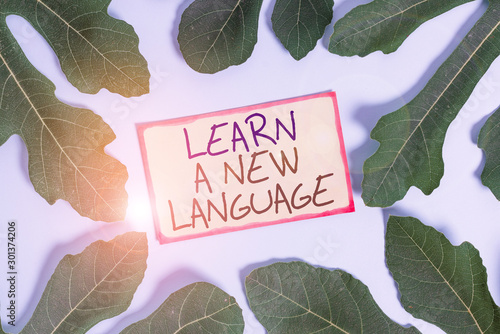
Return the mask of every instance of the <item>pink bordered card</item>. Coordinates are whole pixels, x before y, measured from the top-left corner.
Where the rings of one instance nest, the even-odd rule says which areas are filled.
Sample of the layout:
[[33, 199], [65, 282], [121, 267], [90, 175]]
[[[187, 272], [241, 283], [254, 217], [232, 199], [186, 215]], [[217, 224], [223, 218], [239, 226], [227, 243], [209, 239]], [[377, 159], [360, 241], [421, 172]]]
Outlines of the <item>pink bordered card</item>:
[[336, 97], [335, 93], [331, 92], [187, 117], [141, 124], [137, 127], [157, 236], [160, 243], [167, 243], [252, 228], [355, 211]]

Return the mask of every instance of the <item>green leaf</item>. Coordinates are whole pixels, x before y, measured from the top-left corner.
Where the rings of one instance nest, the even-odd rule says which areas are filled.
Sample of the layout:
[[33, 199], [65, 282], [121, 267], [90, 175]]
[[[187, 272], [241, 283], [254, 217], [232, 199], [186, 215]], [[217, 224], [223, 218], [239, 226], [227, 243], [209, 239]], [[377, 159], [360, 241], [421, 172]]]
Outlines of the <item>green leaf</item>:
[[391, 216], [388, 221], [386, 237], [386, 254], [388, 266], [398, 284], [401, 295], [401, 301], [406, 310], [414, 316], [434, 324], [448, 333], [500, 333], [500, 313], [487, 288], [487, 275], [478, 251], [468, 241], [458, 246], [453, 246], [443, 234], [430, 227], [424, 225], [414, 217], [399, 217]]
[[497, 109], [489, 118], [481, 130], [478, 139], [478, 147], [484, 150], [486, 161], [481, 177], [482, 183], [490, 189], [498, 200], [500, 200], [500, 124], [500, 109]]
[[419, 333], [415, 328], [405, 328], [390, 320], [377, 305], [366, 286], [346, 272], [339, 270], [330, 271], [322, 268], [316, 268], [302, 262], [292, 262], [290, 263], [277, 263], [252, 271], [245, 281], [246, 291], [250, 306], [257, 318], [270, 333], [299, 333], [303, 334], [312, 333]]
[[32, 317], [20, 333], [84, 333], [97, 323], [120, 314], [129, 307], [134, 293], [144, 277], [148, 252], [147, 247], [147, 239], [145, 233], [129, 232], [108, 242], [98, 241], [91, 244], [81, 253], [77, 255], [66, 255], [57, 266], [45, 289]]
[[296, 60], [303, 58], [315, 47], [318, 40], [323, 36], [326, 26], [331, 22], [333, 15], [333, 10], [334, 0], [277, 0], [271, 18], [273, 29], [276, 35], [285, 47]]
[[8, 29], [4, 11], [0, 15], [0, 84], [2, 88], [0, 99], [0, 146], [14, 134], [21, 136], [27, 146], [29, 157], [29, 175], [36, 191], [51, 204], [60, 199], [66, 200], [82, 215], [95, 220], [108, 221], [116, 221], [124, 218], [128, 199], [124, 186], [128, 176], [126, 169], [120, 162], [104, 153], [104, 147], [116, 138], [113, 131], [102, 119], [91, 111], [72, 107], [61, 102], [54, 96], [55, 86], [31, 65]]
[[439, 0], [375, 0], [367, 4], [356, 7], [334, 25], [334, 32], [330, 38], [329, 51], [342, 56], [351, 56], [355, 55], [364, 56], [377, 50], [387, 53], [393, 52], [403, 43], [405, 39], [423, 23], [439, 15], [471, 0], [449, 0], [445, 1]]
[[148, 317], [129, 326], [120, 333], [124, 334], [155, 333], [176, 334], [199, 333], [243, 333], [244, 323], [241, 310], [234, 298], [215, 286], [204, 282], [199, 282], [187, 286], [177, 291], [167, 298], [163, 304]]
[[[2, 5], [3, 9], [2, 21], [4, 15], [17, 14], [27, 19], [33, 26], [47, 41], [54, 50], [60, 61], [62, 69], [71, 83], [81, 91], [85, 93], [96, 93], [102, 88], [106, 88], [110, 91], [118, 93], [126, 97], [142, 95], [149, 92], [149, 80], [150, 76], [146, 61], [139, 52], [138, 47], [139, 40], [132, 27], [123, 21], [113, 18], [107, 14], [107, 9], [111, 0], [81, 0], [77, 1], [63, 0], [23, 0], [22, 5], [15, 1], [8, 1]], [[1, 33], [0, 40], [5, 41], [6, 35]]]
[[182, 54], [187, 64], [195, 70], [202, 73], [214, 73], [235, 65], [241, 64], [249, 58], [257, 41], [257, 33], [259, 14], [262, 4], [262, 0], [252, 0], [248, 1], [238, 0], [195, 0], [182, 14], [179, 30], [178, 40]]
[[444, 164], [442, 158], [442, 149], [446, 132], [450, 124], [473, 91], [474, 87], [500, 53], [499, 2], [490, 2], [488, 9], [456, 49], [437, 71], [424, 88], [414, 99], [400, 109], [381, 118], [371, 133], [371, 137], [380, 142], [380, 146], [373, 156], [366, 160], [363, 167], [364, 177], [362, 184], [363, 191], [362, 196], [365, 203], [370, 206], [390, 206], [396, 201], [402, 199], [411, 186], [416, 186], [428, 195], [438, 186], [444, 171]]

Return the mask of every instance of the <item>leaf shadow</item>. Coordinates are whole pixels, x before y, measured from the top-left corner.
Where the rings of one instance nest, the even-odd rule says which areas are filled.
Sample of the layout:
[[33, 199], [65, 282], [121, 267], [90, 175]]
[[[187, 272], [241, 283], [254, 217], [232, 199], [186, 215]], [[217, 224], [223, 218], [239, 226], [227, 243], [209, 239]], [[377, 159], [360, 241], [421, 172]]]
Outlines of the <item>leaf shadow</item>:
[[24, 312], [16, 322], [16, 327], [23, 328], [30, 319], [39, 302], [48, 282], [53, 274], [55, 269], [64, 256], [71, 254], [71, 255], [80, 253], [89, 245], [99, 240], [103, 240], [107, 241], [112, 239], [118, 235], [125, 233], [129, 230], [125, 224], [121, 223], [102, 223], [102, 226], [94, 229], [70, 241], [63, 243], [54, 246], [52, 250], [46, 258], [42, 271], [37, 278], [35, 286], [33, 289], [34, 292], [26, 305]]
[[[399, 97], [382, 104], [361, 106], [358, 110], [354, 111], [354, 118], [365, 128], [367, 133], [370, 133], [379, 119], [384, 115], [399, 109], [408, 103], [420, 93], [438, 69], [454, 51], [473, 26], [486, 10], [488, 5], [487, 1], [483, 1], [481, 5], [470, 17], [468, 21], [462, 26], [451, 41], [441, 53], [440, 55], [436, 57], [414, 86]], [[379, 145], [369, 137], [365, 142], [355, 149], [349, 154], [350, 160], [351, 179], [353, 191], [358, 194], [362, 192], [361, 186], [363, 175], [362, 168], [365, 160], [369, 157], [374, 154]]]
[[169, 298], [171, 294], [181, 289], [190, 284], [198, 282], [208, 282], [208, 280], [197, 273], [188, 268], [181, 268], [166, 277], [159, 282], [149, 298], [146, 305], [142, 307], [137, 311], [133, 313], [127, 313], [126, 317], [118, 321], [113, 327], [110, 332], [113, 333], [119, 333], [134, 323], [144, 319], [153, 313], [157, 309]]

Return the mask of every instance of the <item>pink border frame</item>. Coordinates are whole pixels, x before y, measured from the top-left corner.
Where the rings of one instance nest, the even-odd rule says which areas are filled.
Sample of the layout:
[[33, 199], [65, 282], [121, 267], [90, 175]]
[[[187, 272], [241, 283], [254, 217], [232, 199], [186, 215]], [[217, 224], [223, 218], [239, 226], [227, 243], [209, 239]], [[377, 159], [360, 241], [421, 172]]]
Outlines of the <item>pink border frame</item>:
[[[214, 235], [284, 223], [333, 215], [352, 212], [355, 211], [350, 177], [345, 149], [336, 95], [336, 92], [327, 92], [271, 102], [249, 106], [213, 112], [197, 115], [165, 120], [136, 124], [139, 141], [149, 195], [152, 207], [156, 236], [160, 244], [170, 243]], [[237, 227], [223, 227], [192, 235], [170, 238], [162, 234], [160, 228], [156, 205], [156, 199], [149, 170], [149, 164], [144, 139], [144, 131], [149, 128], [155, 126], [175, 125], [191, 123], [199, 119], [223, 115], [229, 115], [237, 113], [244, 113], [252, 110], [266, 108], [289, 103], [325, 97], [331, 98], [334, 108], [337, 131], [339, 138], [341, 155], [345, 169], [345, 175], [348, 188], [349, 204], [344, 207], [315, 214], [305, 214], [292, 217], [271, 221], [250, 223]]]

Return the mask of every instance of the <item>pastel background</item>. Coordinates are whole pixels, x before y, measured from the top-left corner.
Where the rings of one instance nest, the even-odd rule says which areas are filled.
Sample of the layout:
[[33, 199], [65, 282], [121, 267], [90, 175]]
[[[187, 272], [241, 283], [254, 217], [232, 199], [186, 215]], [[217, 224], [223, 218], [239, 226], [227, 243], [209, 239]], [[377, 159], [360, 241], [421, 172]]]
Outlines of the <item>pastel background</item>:
[[[63, 76], [55, 56], [43, 39], [20, 17], [8, 17], [8, 23], [31, 62], [57, 86], [56, 94], [60, 100], [71, 105], [88, 108], [103, 117], [117, 135], [117, 139], [106, 147], [106, 151], [128, 167], [129, 177], [126, 187], [129, 195], [129, 206], [125, 221], [111, 224], [91, 221], [78, 215], [67, 203], [60, 201], [51, 207], [34, 191], [28, 177], [26, 148], [16, 135], [0, 148], [0, 246], [5, 247], [7, 222], [12, 219], [18, 222], [18, 273], [17, 324], [15, 328], [5, 326], [6, 331], [18, 332], [29, 319], [53, 270], [65, 254], [78, 254], [90, 243], [99, 239], [108, 240], [119, 234], [132, 230], [147, 232], [149, 241], [148, 269], [129, 309], [121, 315], [98, 324], [89, 333], [117, 333], [128, 325], [149, 315], [173, 292], [195, 281], [206, 281], [216, 285], [235, 297], [243, 310], [248, 334], [266, 333], [249, 310], [244, 291], [244, 277], [255, 268], [278, 261], [302, 260], [326, 268], [339, 268], [349, 272], [368, 286], [376, 302], [389, 317], [402, 324], [412, 324], [424, 333], [442, 333], [438, 328], [410, 316], [400, 305], [396, 286], [385, 264], [384, 235], [388, 215], [413, 216], [441, 231], [455, 246], [467, 240], [478, 248], [488, 273], [489, 288], [496, 303], [500, 303], [500, 204], [486, 187], [482, 186], [479, 177], [484, 161], [483, 153], [477, 146], [477, 136], [486, 119], [500, 104], [500, 61], [495, 61], [448, 130], [443, 151], [446, 170], [440, 186], [428, 197], [413, 187], [402, 201], [387, 209], [365, 207], [361, 198], [362, 163], [375, 151], [377, 144], [368, 137], [379, 117], [401, 107], [415, 96], [485, 10], [485, 1], [472, 1], [426, 23], [413, 33], [396, 52], [388, 55], [377, 52], [365, 57], [340, 57], [329, 53], [326, 48], [333, 25], [328, 26], [326, 35], [308, 56], [297, 62], [286, 51], [272, 32], [270, 18], [274, 2], [264, 0], [259, 25], [258, 42], [250, 59], [242, 65], [211, 75], [197, 73], [186, 65], [179, 51], [176, 39], [181, 14], [191, 1], [179, 0], [112, 0], [110, 14], [131, 24], [140, 38], [140, 50], [147, 60], [151, 74], [150, 94], [135, 98], [125, 98], [103, 90], [95, 95], [80, 94]], [[248, 230], [164, 245], [160, 245], [156, 240], [136, 128], [139, 123], [193, 115], [335, 90], [337, 96], [357, 212]], [[336, 0], [334, 10], [334, 22], [357, 5], [368, 1]], [[6, 322], [4, 307], [7, 293], [0, 295], [2, 322]], [[5, 273], [5, 252], [0, 250], [0, 273]], [[5, 291], [6, 283], [3, 279], [1, 291]]]

